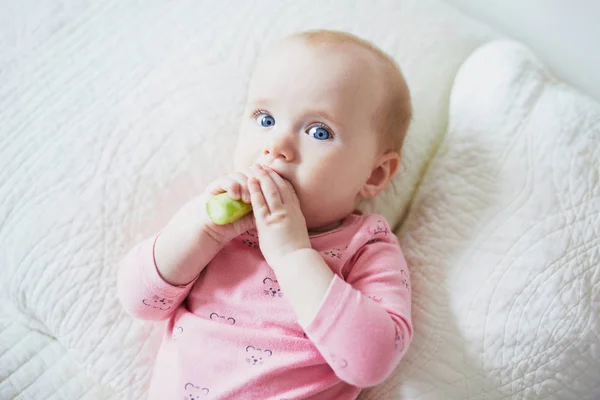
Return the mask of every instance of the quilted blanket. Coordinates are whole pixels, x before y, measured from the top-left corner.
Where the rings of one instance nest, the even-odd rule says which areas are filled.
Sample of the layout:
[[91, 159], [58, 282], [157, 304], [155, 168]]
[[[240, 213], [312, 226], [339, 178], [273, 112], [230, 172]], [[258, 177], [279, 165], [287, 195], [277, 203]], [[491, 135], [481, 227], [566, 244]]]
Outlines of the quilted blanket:
[[162, 325], [133, 320], [122, 312], [115, 295], [115, 263], [133, 243], [157, 230], [182, 203], [231, 166], [230, 152], [249, 74], [259, 52], [287, 33], [322, 27], [347, 30], [371, 40], [395, 57], [403, 68], [414, 96], [415, 120], [406, 143], [401, 172], [380, 200], [363, 207], [383, 213], [397, 229], [413, 271], [416, 339], [410, 352], [390, 381], [363, 394], [363, 399], [417, 399], [599, 398], [599, 356], [598, 181], [599, 105], [549, 78], [528, 52], [514, 44], [494, 43], [470, 56], [454, 83], [457, 70], [475, 49], [496, 35], [435, 0], [283, 2], [272, 0], [252, 2], [148, 2], [63, 0], [55, 2], [15, 2], [5, 5], [0, 16], [0, 391], [1, 399], [136, 399], [144, 396]]

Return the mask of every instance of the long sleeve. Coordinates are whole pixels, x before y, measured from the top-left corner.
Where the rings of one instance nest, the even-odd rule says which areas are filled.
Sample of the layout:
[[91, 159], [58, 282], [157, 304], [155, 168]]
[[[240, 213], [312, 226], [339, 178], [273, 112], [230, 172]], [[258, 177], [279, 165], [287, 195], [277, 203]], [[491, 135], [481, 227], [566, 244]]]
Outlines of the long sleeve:
[[158, 272], [154, 257], [154, 245], [157, 237], [151, 237], [134, 247], [124, 258], [119, 265], [117, 290], [120, 301], [126, 312], [134, 317], [149, 320], [162, 320], [168, 318], [179, 306], [186, 297], [195, 282], [191, 282], [184, 286], [173, 286], [165, 281]]
[[412, 339], [411, 303], [410, 280], [406, 261], [394, 237], [391, 241], [373, 241], [364, 245], [354, 256], [350, 262], [350, 268], [345, 281], [336, 275], [333, 279], [317, 314], [305, 330], [307, 334], [339, 378], [352, 385], [363, 388], [379, 384], [390, 375], [406, 352]]

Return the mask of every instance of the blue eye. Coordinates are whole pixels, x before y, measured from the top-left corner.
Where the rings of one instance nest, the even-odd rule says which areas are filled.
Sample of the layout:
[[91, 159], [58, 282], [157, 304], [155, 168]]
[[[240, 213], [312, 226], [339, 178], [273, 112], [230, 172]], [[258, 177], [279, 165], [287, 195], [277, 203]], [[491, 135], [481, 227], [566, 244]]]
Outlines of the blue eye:
[[308, 134], [318, 140], [327, 140], [331, 138], [332, 136], [330, 132], [325, 128], [321, 126], [312, 126], [307, 132]]
[[275, 119], [271, 116], [267, 114], [259, 114], [257, 118], [262, 126], [265, 127], [271, 127], [275, 125]]

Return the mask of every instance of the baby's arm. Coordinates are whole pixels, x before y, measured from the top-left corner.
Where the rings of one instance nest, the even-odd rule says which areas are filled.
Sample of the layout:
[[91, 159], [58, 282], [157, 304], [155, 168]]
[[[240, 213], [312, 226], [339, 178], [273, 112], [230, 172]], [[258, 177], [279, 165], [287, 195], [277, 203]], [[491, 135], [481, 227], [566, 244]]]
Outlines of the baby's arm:
[[133, 316], [145, 319], [165, 319], [180, 305], [187, 295], [196, 279], [206, 266], [223, 247], [232, 238], [255, 226], [251, 214], [227, 226], [217, 226], [209, 220], [206, 214], [206, 201], [216, 194], [226, 191], [235, 198], [249, 200], [249, 196], [245, 187], [247, 178], [244, 174], [237, 172], [218, 179], [210, 184], [202, 195], [193, 199], [181, 208], [158, 235], [145, 241], [132, 250], [121, 262], [118, 279], [119, 297], [126, 311]]
[[190, 202], [180, 209], [166, 226], [160, 234], [144, 241], [129, 252], [120, 263], [118, 279], [118, 294], [124, 309], [132, 316], [143, 319], [156, 320], [166, 319], [175, 311], [188, 294], [195, 280], [203, 269], [224, 245], [212, 238], [193, 215], [194, 211], [201, 206], [201, 197]]
[[205, 205], [208, 194], [194, 199], [182, 207], [165, 227], [156, 240], [154, 254], [157, 270], [165, 281], [175, 286], [186, 285], [195, 279], [205, 267], [232, 237], [216, 237], [203, 217]]
[[[324, 295], [318, 299], [320, 306], [310, 321], [299, 321], [310, 339], [319, 350], [339, 378], [355, 386], [364, 388], [379, 384], [391, 374], [407, 350], [412, 338], [410, 282], [407, 265], [400, 249], [396, 243], [382, 242], [369, 243], [362, 247], [352, 260], [351, 268], [346, 281], [335, 275], [331, 281]], [[292, 287], [310, 287], [313, 277], [308, 272], [317, 268], [306, 268], [308, 259], [301, 260], [297, 259], [276, 272], [280, 284], [292, 306], [296, 303], [311, 304], [316, 301], [312, 297], [302, 302], [298, 299], [289, 298], [288, 291], [296, 292]], [[293, 280], [295, 284], [283, 285], [287, 280]], [[313, 257], [312, 265], [320, 262]]]
[[167, 283], [160, 275], [155, 265], [154, 253], [155, 235], [136, 246], [124, 257], [120, 264], [118, 275], [118, 294], [122, 305], [127, 313], [137, 318], [149, 320], [159, 320], [166, 319], [172, 314], [187, 295], [193, 283], [178, 287]]

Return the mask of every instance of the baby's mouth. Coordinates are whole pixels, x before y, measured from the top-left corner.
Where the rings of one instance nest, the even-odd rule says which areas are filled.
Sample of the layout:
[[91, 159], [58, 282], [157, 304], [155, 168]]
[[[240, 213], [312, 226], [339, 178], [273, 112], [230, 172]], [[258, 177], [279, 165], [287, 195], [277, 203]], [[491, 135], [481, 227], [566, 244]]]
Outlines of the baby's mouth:
[[276, 173], [285, 180], [291, 183], [293, 187], [293, 184], [289, 178], [284, 174], [276, 167], [271, 166], [269, 165], [265, 165], [269, 168]]
[[293, 181], [293, 180], [288, 177], [287, 174], [281, 172], [281, 171], [278, 167], [264, 163], [265, 164], [260, 164], [262, 165], [269, 168], [286, 181], [290, 183], [295, 192], [298, 193], [296, 186]]

